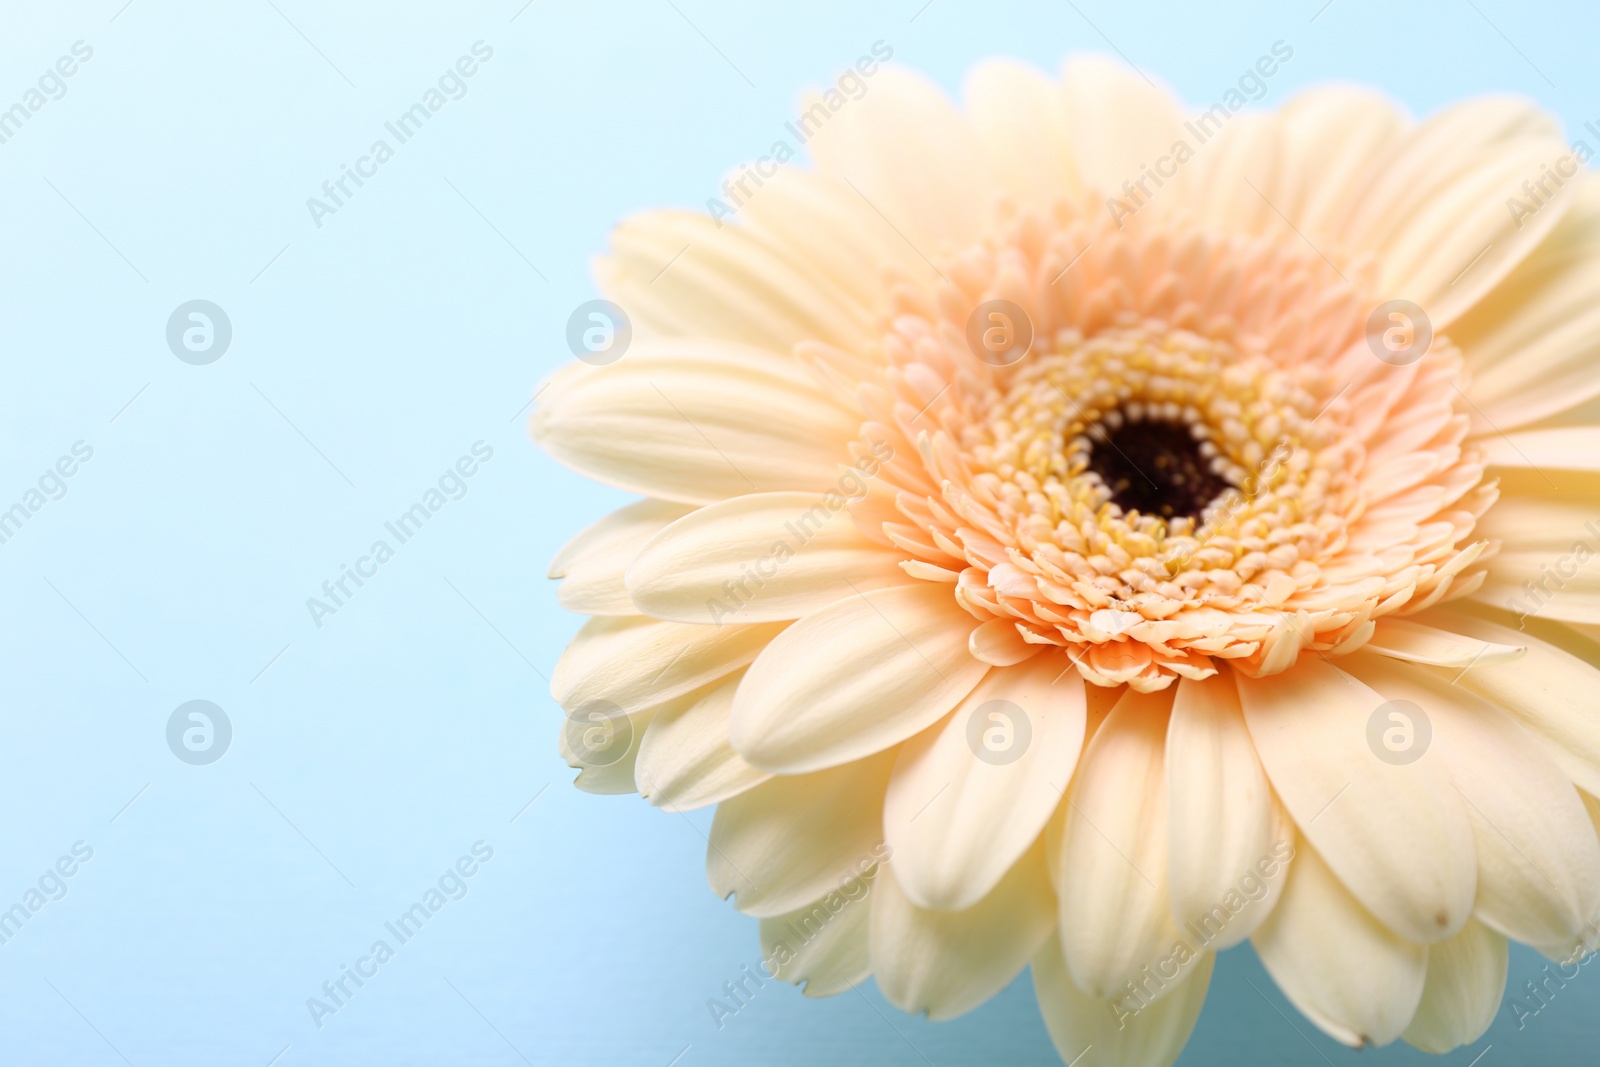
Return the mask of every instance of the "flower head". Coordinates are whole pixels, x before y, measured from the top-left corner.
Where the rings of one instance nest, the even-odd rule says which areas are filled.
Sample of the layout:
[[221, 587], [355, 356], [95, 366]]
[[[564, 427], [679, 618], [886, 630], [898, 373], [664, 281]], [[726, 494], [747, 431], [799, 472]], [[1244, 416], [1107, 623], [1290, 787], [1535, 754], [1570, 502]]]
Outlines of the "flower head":
[[1404, 1039], [1436, 1053], [1476, 1039], [1499, 1008], [1510, 938], [1564, 959], [1600, 940], [1600, 674], [1593, 666], [1600, 629], [1600, 443], [1595, 308], [1600, 292], [1600, 188], [1542, 113], [1509, 98], [1467, 102], [1415, 126], [1375, 94], [1317, 89], [1266, 115], [1224, 103], [1191, 115], [1139, 77], [1100, 60], [1074, 61], [1059, 84], [1009, 63], [978, 68], [961, 112], [919, 78], [885, 69], [809, 127], [814, 168], [756, 168], [734, 212], [646, 214], [623, 224], [599, 270], [603, 288], [632, 317], [635, 340], [621, 360], [559, 371], [541, 396], [532, 429], [544, 449], [579, 472], [646, 496], [578, 535], [552, 566], [564, 605], [592, 616], [560, 662], [551, 689], [568, 714], [561, 742], [585, 789], [632, 791], [673, 810], [718, 804], [707, 860], [712, 887], [758, 917], [769, 970], [824, 996], [874, 975], [888, 1000], [942, 1019], [976, 1007], [1030, 964], [1043, 1013], [1064, 1060], [1086, 1064], [1171, 1064], [1199, 1014], [1215, 952], [1249, 938], [1285, 996], [1327, 1033], [1353, 1046]]

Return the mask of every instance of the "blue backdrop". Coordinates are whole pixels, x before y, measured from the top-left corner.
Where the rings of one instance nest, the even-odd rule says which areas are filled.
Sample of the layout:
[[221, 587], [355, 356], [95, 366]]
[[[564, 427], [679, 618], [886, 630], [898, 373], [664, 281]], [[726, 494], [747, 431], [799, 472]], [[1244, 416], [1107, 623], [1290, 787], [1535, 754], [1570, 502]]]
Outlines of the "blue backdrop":
[[[878, 40], [952, 90], [977, 58], [1009, 53], [1051, 70], [1070, 51], [1118, 51], [1192, 101], [1216, 99], [1276, 39], [1295, 48], [1263, 104], [1328, 78], [1375, 82], [1420, 115], [1469, 93], [1506, 89], [1534, 96], [1575, 129], [1600, 114], [1592, 63], [1597, 20], [1587, 6], [1480, 0], [1405, 6], [1361, 0], [1151, 5], [1118, 3], [820, 2], [775, 9], [705, 0], [427, 4], [293, 0], [4, 0], [0, 85], [0, 113], [0, 509], [23, 506], [0, 531], [4, 740], [0, 747], [0, 908], [24, 907], [0, 933], [0, 1059], [9, 1064], [437, 1064], [1054, 1063], [1027, 977], [963, 1020], [935, 1025], [894, 1012], [870, 986], [823, 1003], [771, 982], [719, 1030], [704, 1003], [758, 956], [754, 923], [712, 897], [702, 873], [708, 815], [660, 815], [636, 799], [579, 795], [554, 747], [559, 718], [544, 681], [578, 620], [558, 609], [543, 570], [565, 538], [625, 499], [567, 473], [534, 451], [522, 429], [533, 384], [564, 359], [567, 315], [595, 293], [586, 265], [621, 215], [649, 205], [702, 205], [729, 166], [767, 151], [805, 87], [825, 84]], [[1225, 955], [1185, 1064], [1353, 1062], [1287, 1006], [1247, 947]], [[1507, 1009], [1485, 1039], [1447, 1063], [1575, 1063], [1600, 1004], [1600, 979], [1586, 970], [1521, 1029]], [[387, 131], [434, 89], [439, 110]], [[431, 890], [441, 908], [389, 930]], [[428, 520], [388, 528], [434, 492]], [[1522, 951], [1513, 956], [1514, 987], [1539, 966]], [[1422, 1062], [1402, 1045], [1365, 1062]]]

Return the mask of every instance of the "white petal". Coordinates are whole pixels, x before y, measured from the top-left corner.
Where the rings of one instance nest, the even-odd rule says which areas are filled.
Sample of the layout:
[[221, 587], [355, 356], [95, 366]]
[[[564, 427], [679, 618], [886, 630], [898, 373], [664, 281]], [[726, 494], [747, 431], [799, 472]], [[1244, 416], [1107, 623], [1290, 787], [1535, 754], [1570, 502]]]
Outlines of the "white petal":
[[1478, 523], [1476, 535], [1500, 541], [1502, 546], [1489, 569], [1486, 581], [1470, 596], [1473, 600], [1515, 612], [1579, 623], [1600, 624], [1600, 564], [1593, 562], [1600, 525], [1595, 504], [1600, 498], [1600, 473], [1572, 470], [1527, 470], [1506, 470], [1501, 479], [1501, 497]]
[[814, 170], [784, 166], [738, 209], [741, 223], [781, 247], [815, 277], [831, 279], [873, 315], [888, 303], [884, 267], [891, 264], [926, 282], [937, 278], [936, 273], [859, 193], [840, 178]]
[[[1284, 115], [1248, 113], [1232, 118], [1200, 152], [1194, 179], [1204, 186], [1192, 195], [1200, 205], [1200, 214], [1222, 228], [1249, 233], [1292, 234], [1278, 211], [1289, 212], [1283, 205], [1298, 193], [1287, 184], [1293, 179], [1283, 171], [1288, 158], [1283, 142], [1286, 135]], [[1193, 121], [1207, 121], [1204, 112]]]
[[1145, 1006], [1127, 1002], [1114, 1003], [1087, 996], [1076, 986], [1067, 969], [1058, 940], [1051, 937], [1032, 962], [1036, 998], [1054, 1044], [1063, 1062], [1076, 1067], [1170, 1067], [1178, 1059], [1197, 1021], [1209, 987], [1215, 957], [1208, 952], [1171, 994]]
[[1314, 241], [1317, 235], [1334, 233], [1360, 195], [1360, 179], [1402, 138], [1408, 124], [1391, 101], [1379, 92], [1348, 86], [1327, 86], [1310, 89], [1292, 98], [1281, 111], [1286, 140], [1277, 187], [1274, 204]]
[[693, 510], [689, 505], [646, 499], [624, 507], [586, 528], [567, 543], [551, 561], [548, 577], [562, 579], [556, 598], [565, 610], [592, 615], [636, 615], [639, 611], [630, 598], [624, 582], [625, 570], [640, 548], [660, 530]]
[[1437, 752], [1429, 751], [1414, 762], [1399, 765], [1383, 761], [1368, 743], [1370, 722], [1388, 699], [1317, 656], [1303, 655], [1292, 669], [1262, 680], [1236, 674], [1244, 715], [1260, 758], [1276, 792], [1302, 832], [1358, 900], [1395, 931], [1423, 944], [1452, 936], [1470, 916], [1476, 885], [1476, 862], [1472, 831], [1460, 796], [1451, 788]]
[[569, 711], [598, 701], [629, 713], [693, 691], [748, 664], [784, 628], [784, 624], [716, 627], [657, 621], [638, 616], [593, 618], [583, 626], [567, 647], [551, 676], [551, 695]]
[[950, 1019], [969, 1011], [1002, 990], [1025, 967], [1054, 929], [1055, 909], [1041, 843], [1029, 851], [984, 899], [962, 912], [920, 909], [902, 893], [894, 875], [898, 860], [880, 870], [873, 895], [870, 943], [873, 968], [879, 988], [890, 1003], [910, 1013], [926, 1012], [932, 1020]]
[[1012, 61], [992, 60], [979, 63], [967, 76], [965, 88], [966, 109], [982, 149], [982, 156], [997, 181], [1022, 202], [1048, 206], [1056, 199], [1076, 192], [1079, 185], [1065, 126], [1060, 87], [1038, 70]]
[[[564, 715], [558, 737], [558, 752], [569, 766], [580, 771], [573, 783], [580, 790], [598, 795], [619, 795], [637, 791], [634, 773], [638, 753], [649, 725], [662, 706], [652, 706], [634, 712], [620, 713], [610, 706], [589, 705]], [[663, 706], [683, 704], [693, 701], [692, 695]]]
[[[1600, 916], [1596, 916], [1578, 936], [1550, 944], [1533, 946], [1540, 952], [1554, 962], [1567, 965], [1574, 961], [1581, 962], [1600, 951]], [[1580, 789], [1579, 793], [1594, 832], [1600, 836], [1600, 799]]]
[[1062, 76], [1063, 113], [1074, 160], [1085, 185], [1107, 194], [1118, 194], [1124, 182], [1138, 178], [1142, 166], [1170, 151], [1174, 142], [1183, 136], [1182, 117], [1172, 95], [1121, 63], [1099, 56], [1081, 56], [1066, 61]]
[[551, 377], [529, 426], [535, 440], [558, 461], [587, 476], [619, 488], [686, 503], [706, 503], [746, 493], [782, 490], [827, 491], [839, 480], [838, 465], [850, 459], [847, 445], [859, 430], [859, 419], [823, 394], [807, 370], [787, 356], [719, 341], [636, 343], [618, 362], [605, 366], [572, 365]]
[[1439, 331], [1488, 293], [1559, 220], [1572, 198], [1565, 194], [1519, 226], [1504, 204], [1509, 196], [1522, 196], [1521, 182], [1568, 151], [1551, 119], [1528, 102], [1506, 96], [1466, 101], [1440, 111], [1396, 141], [1390, 153], [1374, 161], [1344, 229], [1345, 239], [1356, 249], [1382, 253], [1383, 267], [1378, 290], [1421, 304]]
[[1412, 663], [1461, 669], [1493, 666], [1513, 662], [1526, 654], [1526, 646], [1485, 642], [1423, 624], [1414, 620], [1387, 617], [1378, 621], [1375, 632], [1363, 648], [1389, 657]]
[[1532, 217], [1515, 218], [1505, 207], [1508, 197], [1522, 197], [1522, 183], [1546, 164], [1569, 152], [1558, 137], [1525, 137], [1488, 148], [1452, 173], [1435, 161], [1436, 173], [1450, 175], [1425, 201], [1415, 204], [1403, 225], [1385, 240], [1378, 291], [1403, 294], [1426, 311], [1436, 330], [1442, 330], [1494, 288], [1556, 226], [1574, 198], [1570, 186], [1559, 191]]
[[612, 234], [612, 253], [594, 264], [603, 291], [632, 318], [637, 339], [682, 336], [723, 339], [787, 354], [798, 341], [811, 339], [853, 348], [872, 339], [875, 313], [831, 275], [810, 269], [789, 247], [754, 229], [725, 223], [703, 212], [650, 211], [625, 220]]
[[692, 701], [679, 704], [657, 714], [650, 722], [638, 752], [634, 776], [642, 796], [665, 810], [677, 812], [703, 807], [734, 796], [767, 781], [771, 775], [748, 764], [734, 752], [728, 740], [728, 725], [735, 692], [743, 676], [741, 672], [719, 682]]
[[882, 801], [895, 754], [893, 750], [860, 761], [807, 775], [778, 777], [719, 804], [713, 821], [707, 855], [708, 881], [721, 898], [734, 893], [736, 907], [745, 913], [762, 917], [778, 916], [849, 885], [888, 856], [883, 840], [881, 815]]
[[1169, 891], [1174, 919], [1180, 928], [1197, 937], [1204, 934], [1209, 950], [1218, 951], [1247, 939], [1271, 911], [1285, 882], [1280, 869], [1283, 855], [1292, 850], [1292, 833], [1286, 815], [1275, 813], [1278, 803], [1257, 758], [1231, 677], [1221, 675], [1199, 682], [1184, 679], [1178, 683], [1166, 739], [1165, 768], [1169, 810]]
[[956, 605], [947, 586], [923, 582], [851, 596], [800, 620], [769, 645], [749, 671], [734, 701], [732, 746], [753, 764], [779, 773], [794, 774], [838, 764], [886, 749], [935, 723], [969, 693], [990, 667], [972, 657], [966, 647], [972, 617]]
[[1285, 890], [1276, 908], [1254, 936], [1253, 943], [1266, 969], [1291, 1003], [1333, 1038], [1352, 1047], [1387, 1044], [1402, 1034], [1415, 1013], [1424, 988], [1428, 948], [1405, 940], [1381, 923], [1348, 892], [1313, 847], [1302, 839], [1298, 844]]
[[1454, 937], [1430, 947], [1424, 992], [1415, 1017], [1402, 1036], [1409, 1043], [1427, 1052], [1441, 1054], [1476, 1040], [1489, 1028], [1500, 1006], [1505, 989], [1508, 965], [1508, 941], [1477, 921], [1471, 921]]
[[969, 650], [976, 658], [995, 666], [1013, 666], [1037, 655], [1043, 650], [1042, 646], [1028, 642], [1022, 636], [1013, 620], [995, 618], [976, 627], [969, 636]]
[[1499, 643], [1522, 643], [1529, 649], [1525, 658], [1508, 670], [1469, 670], [1455, 679], [1455, 683], [1508, 712], [1545, 744], [1546, 751], [1574, 783], [1590, 794], [1600, 794], [1600, 671], [1566, 650], [1528, 634], [1454, 612], [1440, 613], [1441, 625], [1479, 639]]
[[854, 593], [914, 582], [897, 564], [904, 554], [886, 549], [865, 538], [850, 519], [843, 495], [784, 492], [742, 495], [700, 509], [663, 529], [638, 552], [627, 572], [627, 587], [638, 610], [657, 618], [710, 624], [762, 622], [800, 618]]
[[782, 981], [803, 986], [805, 996], [828, 997], [856, 986], [870, 976], [872, 969], [869, 947], [871, 906], [868, 898], [876, 888], [876, 871], [846, 882], [843, 887], [789, 913], [759, 920], [759, 934], [764, 960], [771, 974]]
[[[1068, 966], [1079, 989], [1102, 1000], [1123, 994], [1130, 982], [1147, 979], [1145, 971], [1171, 956], [1182, 937], [1172, 917], [1168, 893], [1168, 810], [1163, 753], [1170, 693], [1142, 694], [1130, 690], [1118, 701], [1087, 747], [1056, 830], [1061, 836], [1053, 854], [1053, 879], [1060, 899], [1060, 937]], [[1192, 965], [1200, 953], [1190, 952], [1178, 963]]]
[[906, 896], [921, 907], [954, 910], [969, 908], [985, 897], [1037, 838], [1061, 800], [1082, 748], [1085, 724], [1084, 683], [1062, 655], [1040, 655], [1019, 666], [991, 670], [942, 725], [924, 732], [904, 744], [887, 794], [884, 817], [887, 839], [894, 851], [896, 880]]
[[[1430, 723], [1433, 745], [1442, 757], [1454, 791], [1463, 799], [1474, 830], [1479, 869], [1475, 916], [1504, 935], [1536, 946], [1574, 940], [1600, 913], [1600, 848], [1577, 790], [1525, 730], [1504, 713], [1449, 680], [1451, 674], [1429, 671], [1362, 653], [1348, 657], [1348, 669], [1390, 699], [1410, 701]], [[1517, 673], [1517, 667], [1476, 667], [1472, 671]]]
[[1600, 349], [1600, 180], [1585, 169], [1575, 191], [1575, 202], [1559, 226], [1505, 281], [1449, 330], [1452, 338], [1464, 353], [1469, 373], [1468, 395], [1481, 412], [1486, 425], [1506, 432], [1580, 405], [1600, 394], [1600, 378], [1593, 371]]
[[844, 179], [922, 254], [932, 256], [944, 245], [964, 246], [979, 236], [979, 225], [988, 203], [978, 145], [969, 126], [942, 91], [921, 76], [891, 66], [873, 75], [867, 93], [831, 113], [823, 99], [811, 94], [803, 101], [800, 122], [811, 134], [807, 146], [820, 171]]

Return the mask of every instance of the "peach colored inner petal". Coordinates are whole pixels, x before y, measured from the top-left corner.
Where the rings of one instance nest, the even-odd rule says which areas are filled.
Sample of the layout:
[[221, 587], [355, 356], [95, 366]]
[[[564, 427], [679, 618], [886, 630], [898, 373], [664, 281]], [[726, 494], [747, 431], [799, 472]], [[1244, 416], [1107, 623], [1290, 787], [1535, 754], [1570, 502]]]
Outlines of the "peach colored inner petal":
[[[1256, 237], [1220, 236], [1167, 223], [1116, 228], [1061, 203], [1050, 213], [1013, 213], [1000, 238], [952, 256], [932, 289], [890, 279], [895, 309], [881, 343], [882, 371], [858, 383], [862, 449], [886, 441], [894, 447], [872, 495], [852, 505], [862, 530], [907, 554], [909, 574], [954, 584], [953, 596], [992, 635], [996, 620], [1013, 627], [1024, 644], [1062, 646], [1087, 681], [1150, 691], [1215, 673], [1214, 658], [1257, 676], [1284, 671], [1304, 650], [1350, 652], [1369, 639], [1377, 616], [1420, 609], [1472, 590], [1493, 545], [1468, 539], [1495, 494], [1467, 437], [1460, 353], [1439, 337], [1420, 361], [1395, 365], [1377, 358], [1366, 339], [1371, 270], [1347, 277], [1310, 250]], [[826, 364], [827, 354], [801, 347], [800, 358]], [[1153, 469], [1147, 472], [1127, 457], [1130, 447]]]

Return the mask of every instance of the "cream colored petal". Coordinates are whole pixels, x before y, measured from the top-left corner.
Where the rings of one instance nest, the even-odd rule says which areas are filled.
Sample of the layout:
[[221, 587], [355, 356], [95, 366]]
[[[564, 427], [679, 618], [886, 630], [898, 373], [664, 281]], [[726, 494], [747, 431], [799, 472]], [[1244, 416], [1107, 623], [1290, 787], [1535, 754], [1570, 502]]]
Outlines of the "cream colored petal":
[[[1289, 212], [1285, 204], [1299, 196], [1285, 170], [1286, 159], [1284, 117], [1278, 114], [1247, 113], [1232, 117], [1218, 127], [1212, 138], [1200, 146], [1193, 166], [1193, 180], [1201, 187], [1189, 196], [1197, 203], [1199, 216], [1220, 228], [1246, 233], [1292, 233], [1278, 212]], [[1196, 122], [1207, 122], [1208, 131], [1216, 120], [1203, 113], [1191, 119], [1190, 144], [1199, 138], [1193, 137]]]
[[1443, 330], [1491, 290], [1551, 232], [1573, 200], [1570, 189], [1559, 191], [1538, 213], [1520, 220], [1505, 208], [1508, 199], [1522, 194], [1522, 183], [1569, 151], [1559, 137], [1525, 138], [1486, 149], [1437, 188], [1382, 245], [1383, 263], [1378, 283], [1380, 293], [1400, 294], [1425, 310], [1436, 330]]
[[663, 529], [638, 552], [627, 572], [628, 589], [638, 610], [657, 618], [718, 625], [796, 619], [853, 594], [914, 582], [897, 564], [904, 554], [884, 548], [862, 536], [848, 514], [844, 494], [783, 493], [749, 494], [709, 505]]
[[1485, 436], [1478, 444], [1483, 451], [1487, 464], [1492, 467], [1537, 470], [1600, 472], [1600, 426], [1564, 426]]
[[889, 1002], [907, 1012], [925, 1013], [935, 1021], [953, 1018], [973, 1009], [1006, 987], [1028, 963], [1055, 928], [1055, 910], [1041, 842], [1027, 852], [986, 897], [964, 911], [939, 911], [920, 908], [904, 895], [895, 877], [899, 858], [880, 871], [873, 893], [870, 942], [873, 968], [879, 988]]
[[1600, 353], [1600, 181], [1587, 171], [1574, 190], [1574, 202], [1566, 217], [1538, 248], [1489, 295], [1450, 329], [1451, 337], [1463, 352], [1471, 381], [1466, 390], [1486, 422], [1478, 428], [1486, 434], [1492, 426], [1506, 432], [1580, 405], [1600, 394], [1600, 377], [1593, 370]]
[[783, 628], [783, 623], [721, 628], [651, 620], [640, 616], [594, 618], [584, 625], [565, 650], [551, 677], [551, 695], [568, 710], [595, 702], [606, 702], [628, 713], [695, 690], [748, 664]]
[[1557, 581], [1553, 577], [1551, 565], [1559, 560], [1570, 567], [1573, 561], [1570, 551], [1557, 548], [1495, 553], [1492, 569], [1483, 581], [1467, 593], [1470, 604], [1462, 604], [1463, 610], [1475, 609], [1484, 615], [1483, 607], [1500, 608], [1493, 615], [1516, 623], [1519, 632], [1529, 632], [1528, 623], [1544, 621], [1545, 626], [1569, 627], [1576, 631], [1600, 626], [1600, 618], [1600, 603], [1592, 582]]
[[760, 917], [778, 916], [848, 887], [888, 856], [882, 833], [881, 807], [895, 753], [893, 749], [863, 760], [811, 774], [778, 777], [719, 804], [708, 843], [707, 872], [712, 890], [725, 899], [731, 893], [739, 910]]
[[857, 433], [859, 419], [822, 394], [809, 373], [788, 357], [718, 341], [637, 343], [618, 362], [602, 367], [572, 365], [551, 378], [530, 425], [534, 440], [560, 462], [589, 477], [628, 490], [687, 503], [706, 503], [746, 493], [780, 490], [826, 491], [839, 480], [839, 463], [849, 461], [848, 443]]
[[1165, 769], [1170, 826], [1168, 887], [1174, 920], [1193, 938], [1203, 937], [1208, 950], [1218, 951], [1247, 939], [1269, 914], [1284, 886], [1283, 859], [1292, 849], [1293, 832], [1286, 815], [1274, 811], [1279, 806], [1258, 760], [1230, 676], [1221, 675], [1202, 681], [1183, 680], [1178, 682], [1166, 738]]
[[1600, 795], [1600, 670], [1558, 646], [1525, 633], [1456, 612], [1438, 612], [1442, 626], [1482, 640], [1503, 643], [1519, 642], [1529, 647], [1525, 659], [1506, 669], [1468, 671], [1455, 678], [1455, 684], [1480, 696], [1509, 713], [1544, 744], [1545, 750], [1567, 777], [1585, 791]]
[[1053, 80], [1031, 67], [1011, 61], [991, 60], [980, 63], [968, 74], [965, 87], [965, 103], [982, 155], [995, 181], [1024, 204], [1048, 205], [1058, 198], [1075, 196], [1080, 188], [1066, 129], [1060, 88]]
[[1404, 940], [1379, 921], [1353, 897], [1309, 843], [1298, 841], [1283, 897], [1252, 940], [1265, 968], [1293, 1005], [1333, 1038], [1352, 1047], [1389, 1044], [1406, 1029], [1423, 995], [1429, 948]]
[[1043, 652], [1042, 646], [1028, 642], [1017, 628], [1014, 620], [995, 618], [974, 628], [969, 636], [968, 647], [973, 656], [994, 666], [1014, 666]]
[[742, 671], [714, 684], [695, 700], [663, 710], [651, 720], [640, 745], [634, 775], [642, 797], [665, 810], [677, 812], [703, 807], [733, 797], [770, 779], [771, 775], [750, 765], [734, 752], [728, 740], [728, 726], [734, 695], [743, 675]]
[[[1060, 901], [1060, 940], [1075, 982], [1087, 995], [1104, 999], [1122, 995], [1130, 983], [1148, 981], [1147, 968], [1159, 969], [1183, 938], [1173, 920], [1168, 895], [1168, 809], [1163, 754], [1171, 692], [1145, 695], [1130, 690], [1119, 700], [1086, 749], [1059, 824], [1060, 841], [1053, 853], [1053, 877]], [[1200, 954], [1197, 950], [1186, 952], [1179, 968], [1192, 965]], [[1171, 984], [1152, 990], [1153, 995], [1169, 992]]]
[[852, 187], [838, 176], [786, 166], [762, 186], [759, 192], [739, 208], [739, 222], [785, 249], [811, 272], [832, 279], [866, 307], [875, 311], [887, 305], [888, 294], [883, 268], [892, 265], [908, 276], [928, 284], [939, 277], [932, 266]]
[[[613, 232], [611, 254], [596, 261], [595, 268], [602, 290], [629, 315], [638, 338], [686, 337], [713, 338], [785, 353], [801, 340], [815, 340], [850, 347], [871, 341], [876, 311], [828, 275], [809, 269], [805, 261], [763, 234], [701, 212], [653, 211], [627, 219]], [[731, 208], [740, 198], [724, 190], [723, 204]]]
[[[1555, 962], [1565, 964], [1585, 959], [1600, 951], [1600, 916], [1596, 916], [1577, 937], [1563, 939], [1552, 944], [1534, 946], [1538, 951]], [[1595, 834], [1600, 835], [1600, 799], [1580, 789], [1579, 794]]]
[[1330, 86], [1310, 89], [1291, 99], [1280, 112], [1285, 131], [1285, 144], [1279, 179], [1279, 208], [1304, 232], [1311, 235], [1334, 234], [1340, 221], [1347, 217], [1360, 192], [1359, 180], [1398, 143], [1410, 124], [1389, 99], [1371, 90], [1348, 86]]
[[976, 239], [991, 195], [972, 130], [937, 86], [918, 75], [890, 66], [872, 75], [866, 92], [856, 100], [808, 94], [797, 122], [810, 136], [807, 146], [820, 171], [846, 181], [922, 255], [931, 256], [944, 247], [963, 246]]
[[760, 920], [759, 934], [764, 960], [770, 974], [783, 981], [802, 986], [805, 996], [829, 997], [858, 985], [872, 974], [869, 942], [871, 907], [870, 898], [876, 888], [876, 870], [846, 882], [843, 887], [789, 913]]
[[1508, 941], [1478, 921], [1470, 921], [1455, 937], [1430, 947], [1423, 995], [1414, 1020], [1402, 1035], [1407, 1042], [1427, 1052], [1439, 1055], [1479, 1039], [1493, 1022], [1505, 990], [1508, 965]]
[[1085, 686], [1087, 717], [1086, 744], [1092, 738], [1111, 711], [1126, 693], [1126, 690], [1119, 687], [1115, 688], [1090, 684]]
[[[638, 791], [634, 773], [639, 750], [650, 723], [663, 706], [651, 706], [638, 711], [623, 713], [608, 705], [588, 705], [565, 713], [558, 734], [558, 751], [567, 764], [579, 772], [573, 783], [579, 790], [598, 795], [619, 795]], [[669, 703], [666, 707], [693, 702], [694, 696], [688, 696]]]
[[1135, 1000], [1112, 1002], [1087, 996], [1076, 985], [1068, 971], [1058, 940], [1050, 937], [1033, 961], [1032, 970], [1037, 999], [1053, 1043], [1063, 1062], [1078, 1067], [1170, 1067], [1178, 1059], [1191, 1034], [1204, 1003], [1216, 957], [1208, 952], [1171, 994], [1147, 1005]]
[[1409, 619], [1387, 617], [1379, 620], [1373, 635], [1363, 648], [1402, 661], [1433, 666], [1461, 668], [1494, 666], [1513, 662], [1526, 654], [1526, 645], [1512, 645], [1481, 641], [1443, 630]]
[[1158, 87], [1121, 63], [1097, 55], [1070, 58], [1063, 67], [1062, 102], [1067, 134], [1074, 161], [1085, 185], [1105, 195], [1121, 195], [1123, 182], [1139, 179], [1142, 166], [1169, 152], [1175, 142], [1183, 136], [1182, 116], [1170, 91]]
[[1294, 668], [1263, 680], [1236, 674], [1242, 706], [1256, 749], [1273, 787], [1298, 826], [1356, 898], [1394, 931], [1423, 944], [1453, 936], [1470, 915], [1476, 887], [1476, 859], [1470, 822], [1436, 751], [1404, 766], [1384, 761], [1369, 744], [1369, 729], [1388, 698], [1317, 656], [1302, 655]]
[[1553, 162], [1567, 151], [1554, 121], [1529, 102], [1506, 96], [1467, 101], [1444, 109], [1395, 142], [1392, 150], [1372, 163], [1341, 232], [1352, 251], [1378, 252], [1383, 258], [1378, 291], [1421, 304], [1437, 330], [1442, 330], [1492, 289], [1558, 221], [1570, 198], [1565, 195], [1519, 227], [1504, 204], [1509, 196], [1521, 194], [1521, 181], [1538, 175], [1540, 163]]
[[735, 698], [731, 728], [733, 748], [755, 765], [783, 774], [801, 773], [856, 759], [896, 744], [935, 723], [964, 698], [990, 668], [966, 651], [971, 617], [956, 605], [946, 586], [920, 583], [849, 596], [792, 624], [782, 640], [771, 642], [749, 671]]
[[551, 561], [548, 577], [563, 580], [557, 592], [558, 603], [567, 610], [590, 615], [637, 615], [638, 611], [629, 596], [624, 581], [624, 572], [628, 564], [647, 541], [666, 526], [693, 510], [691, 506], [664, 501], [647, 499], [625, 506], [586, 528], [566, 544]]
[[921, 907], [956, 911], [972, 907], [987, 895], [1039, 835], [1059, 803], [1081, 752], [1085, 725], [1084, 683], [1063, 655], [1040, 655], [1020, 665], [990, 670], [944, 723], [920, 734], [904, 744], [885, 801], [885, 831], [895, 855], [896, 880], [905, 895]]
[[[1347, 669], [1391, 700], [1410, 702], [1403, 714], [1427, 721], [1432, 747], [1442, 756], [1452, 790], [1463, 800], [1473, 827], [1479, 873], [1474, 915], [1490, 927], [1517, 940], [1538, 945], [1574, 940], [1600, 913], [1600, 846], [1577, 790], [1529, 734], [1510, 717], [1450, 680], [1458, 671], [1429, 671], [1362, 652], [1347, 658]], [[1518, 667], [1478, 667], [1466, 673], [1518, 673]]]
[[1501, 480], [1502, 497], [1478, 523], [1477, 535], [1498, 540], [1502, 547], [1491, 562], [1485, 582], [1470, 596], [1474, 600], [1518, 613], [1585, 624], [1600, 624], [1600, 472], [1552, 469], [1504, 471]]

